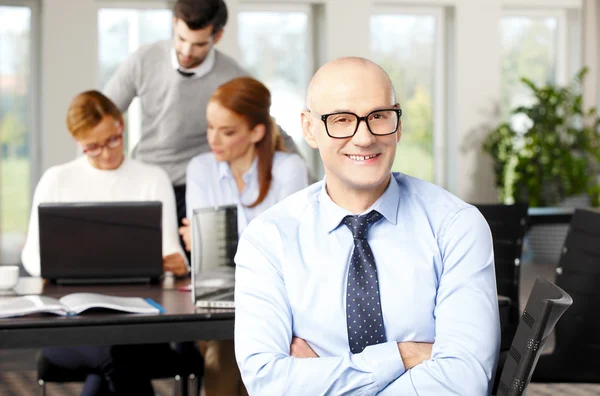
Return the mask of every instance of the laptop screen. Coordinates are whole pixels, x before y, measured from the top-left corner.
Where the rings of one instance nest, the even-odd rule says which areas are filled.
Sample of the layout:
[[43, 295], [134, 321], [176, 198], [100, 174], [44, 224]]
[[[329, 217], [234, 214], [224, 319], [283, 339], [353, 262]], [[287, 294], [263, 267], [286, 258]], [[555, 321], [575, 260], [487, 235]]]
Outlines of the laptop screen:
[[225, 285], [226, 281], [231, 281], [233, 276], [235, 264], [234, 259], [238, 243], [237, 206], [233, 205], [194, 209], [192, 217], [191, 226], [192, 250], [191, 248], [193, 298], [195, 303], [197, 292], [205, 294], [206, 290], [199, 290], [197, 286], [201, 279], [203, 286], [219, 288]]
[[43, 203], [38, 206], [41, 276], [53, 280], [84, 280], [89, 281], [105, 279], [123, 280], [136, 278], [157, 279], [162, 273], [162, 203], [158, 201], [144, 202], [84, 202], [62, 203]]

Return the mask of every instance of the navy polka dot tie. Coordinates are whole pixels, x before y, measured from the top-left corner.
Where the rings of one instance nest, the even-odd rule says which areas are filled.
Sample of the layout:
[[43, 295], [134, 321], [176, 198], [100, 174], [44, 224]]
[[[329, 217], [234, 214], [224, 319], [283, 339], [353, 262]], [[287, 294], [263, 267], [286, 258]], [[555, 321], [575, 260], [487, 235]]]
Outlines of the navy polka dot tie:
[[369, 224], [377, 223], [382, 217], [380, 213], [374, 210], [366, 215], [358, 216], [346, 216], [342, 222], [352, 231], [354, 240], [354, 248], [349, 269], [348, 277], [346, 303], [348, 332], [350, 349], [352, 353], [360, 353], [368, 346], [386, 342], [379, 292], [377, 272], [376, 266], [372, 251], [367, 240]]

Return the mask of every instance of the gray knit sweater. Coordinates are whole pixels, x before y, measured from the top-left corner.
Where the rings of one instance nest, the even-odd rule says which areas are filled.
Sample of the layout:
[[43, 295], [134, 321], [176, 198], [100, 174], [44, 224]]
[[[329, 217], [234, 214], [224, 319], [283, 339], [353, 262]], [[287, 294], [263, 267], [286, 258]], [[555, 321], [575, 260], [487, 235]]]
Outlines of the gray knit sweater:
[[105, 94], [112, 99], [121, 111], [125, 112], [136, 96], [140, 98], [142, 109], [142, 129], [141, 138], [133, 153], [134, 158], [147, 163], [159, 165], [166, 171], [174, 185], [184, 184], [186, 168], [191, 158], [199, 154], [209, 151], [206, 134], [207, 124], [205, 113], [208, 101], [217, 87], [233, 78], [248, 74], [232, 59], [217, 50], [214, 68], [206, 75], [199, 78], [188, 78], [180, 75], [171, 65], [172, 40], [158, 42], [141, 47], [122, 64], [105, 88]]

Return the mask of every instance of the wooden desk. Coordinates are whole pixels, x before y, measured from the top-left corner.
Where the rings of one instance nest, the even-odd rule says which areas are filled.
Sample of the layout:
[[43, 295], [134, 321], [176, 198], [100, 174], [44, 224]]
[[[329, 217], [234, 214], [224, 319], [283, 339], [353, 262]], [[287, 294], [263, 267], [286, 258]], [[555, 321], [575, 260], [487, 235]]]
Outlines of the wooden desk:
[[[119, 296], [152, 298], [166, 309], [165, 314], [128, 314], [107, 312], [85, 313], [71, 317], [65, 317], [48, 314], [42, 315], [29, 315], [24, 317], [0, 319], [0, 349], [27, 348], [36, 348], [54, 346], [114, 344], [131, 344], [233, 339], [234, 321], [234, 314], [233, 310], [197, 309], [193, 306], [190, 293], [176, 290], [164, 290], [158, 285], [114, 285], [92, 286], [67, 286], [43, 285], [41, 278], [22, 278], [15, 290], [18, 295], [33, 294], [42, 294], [53, 297], [61, 297], [67, 294], [78, 292], [93, 292]], [[511, 300], [500, 295], [498, 299], [501, 323], [507, 319]]]
[[151, 298], [164, 307], [166, 312], [162, 314], [128, 314], [108, 312], [91, 312], [72, 317], [64, 317], [47, 314], [43, 315], [29, 315], [24, 317], [0, 319], [0, 349], [21, 348], [36, 348], [52, 346], [112, 344], [131, 344], [233, 339], [234, 312], [230, 310], [204, 309], [196, 309], [192, 303], [190, 293], [176, 290], [164, 290], [158, 285], [113, 285], [91, 286], [67, 286], [43, 285], [41, 278], [22, 278], [15, 290], [18, 295], [33, 294], [42, 294], [53, 297], [61, 297], [67, 294], [79, 292], [93, 292], [118, 296]]

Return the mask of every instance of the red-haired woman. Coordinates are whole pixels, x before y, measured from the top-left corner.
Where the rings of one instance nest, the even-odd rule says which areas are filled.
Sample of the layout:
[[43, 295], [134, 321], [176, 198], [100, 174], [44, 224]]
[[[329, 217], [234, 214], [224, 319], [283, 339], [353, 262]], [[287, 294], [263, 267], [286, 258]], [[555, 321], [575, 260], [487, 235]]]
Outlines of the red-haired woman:
[[[250, 77], [240, 77], [232, 80], [220, 86], [213, 94], [207, 107], [208, 137], [211, 152], [199, 155], [192, 159], [187, 170], [187, 187], [186, 198], [188, 219], [196, 208], [235, 204], [238, 210], [238, 230], [240, 234], [250, 221], [267, 209], [291, 194], [308, 186], [308, 172], [304, 161], [299, 155], [286, 152], [278, 126], [270, 115], [271, 97], [269, 90], [260, 82]], [[205, 388], [207, 396], [244, 394], [245, 390], [234, 359], [233, 342], [225, 341], [210, 341], [199, 346], [205, 350]], [[185, 226], [180, 228], [187, 250], [191, 248], [189, 220], [184, 220]]]

